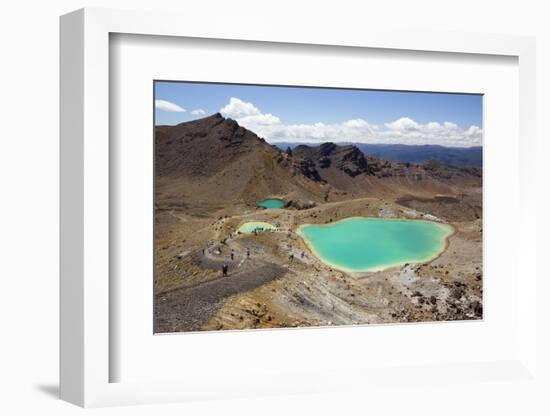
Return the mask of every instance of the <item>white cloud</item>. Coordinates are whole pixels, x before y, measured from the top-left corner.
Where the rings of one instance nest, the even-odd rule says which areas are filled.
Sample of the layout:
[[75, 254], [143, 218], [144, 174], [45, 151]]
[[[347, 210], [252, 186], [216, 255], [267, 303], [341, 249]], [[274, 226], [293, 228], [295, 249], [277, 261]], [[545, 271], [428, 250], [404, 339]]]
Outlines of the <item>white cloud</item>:
[[396, 131], [413, 131], [418, 130], [419, 126], [419, 124], [413, 120], [407, 117], [403, 117], [399, 119], [390, 123], [385, 123], [385, 125], [388, 129]]
[[204, 115], [206, 114], [205, 110], [201, 109], [196, 109], [191, 111], [191, 114], [196, 115]]
[[227, 105], [219, 111], [227, 116], [235, 119], [239, 124], [271, 142], [291, 142], [320, 143], [328, 141], [343, 142], [401, 144], [437, 144], [447, 146], [465, 147], [481, 145], [482, 137], [482, 129], [477, 126], [462, 128], [456, 124], [448, 121], [441, 123], [433, 121], [425, 124], [421, 124], [410, 118], [404, 117], [383, 125], [372, 125], [364, 118], [352, 119], [339, 123], [326, 124], [321, 122], [310, 124], [284, 124], [279, 117], [269, 113], [263, 113], [252, 103], [232, 97]]
[[245, 102], [235, 97], [231, 97], [229, 103], [219, 111], [231, 118], [236, 119], [250, 116], [259, 115], [261, 114], [258, 108], [256, 108], [253, 104], [249, 102]]
[[237, 120], [241, 125], [246, 126], [250, 126], [250, 128], [265, 128], [269, 127], [278, 126], [282, 124], [279, 118], [271, 114], [257, 114], [259, 115], [254, 115], [237, 118]]
[[342, 123], [327, 124], [319, 122], [312, 124], [283, 124], [279, 118], [271, 114], [259, 114], [259, 115], [244, 117], [236, 120], [240, 125], [250, 130], [272, 142], [295, 141], [314, 143], [319, 143], [328, 141], [339, 142], [345, 141], [366, 142], [373, 136], [373, 131], [367, 121], [362, 119], [349, 120]]
[[162, 111], [171, 112], [186, 112], [186, 110], [178, 105], [171, 102], [159, 99], [155, 99], [155, 108]]
[[481, 145], [482, 141], [482, 129], [477, 126], [471, 126], [467, 128], [461, 128], [455, 123], [447, 121], [442, 123], [434, 122], [429, 122], [425, 124], [421, 124], [407, 117], [403, 117], [393, 122], [384, 124], [388, 130], [380, 132], [380, 142], [386, 143], [417, 144], [436, 144], [455, 147], [465, 147]]

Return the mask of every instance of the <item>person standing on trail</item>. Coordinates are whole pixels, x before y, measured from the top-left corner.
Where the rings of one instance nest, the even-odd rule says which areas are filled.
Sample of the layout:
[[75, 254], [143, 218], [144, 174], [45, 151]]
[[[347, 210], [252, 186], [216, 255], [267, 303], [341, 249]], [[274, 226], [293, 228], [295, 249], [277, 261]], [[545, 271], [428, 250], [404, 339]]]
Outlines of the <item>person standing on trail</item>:
[[223, 276], [227, 276], [228, 268], [229, 267], [225, 264], [223, 264], [222, 267], [222, 272]]
[[251, 257], [250, 256], [250, 250], [251, 249], [247, 248], [247, 258]]
[[232, 262], [234, 259], [234, 252], [233, 249], [230, 255]]

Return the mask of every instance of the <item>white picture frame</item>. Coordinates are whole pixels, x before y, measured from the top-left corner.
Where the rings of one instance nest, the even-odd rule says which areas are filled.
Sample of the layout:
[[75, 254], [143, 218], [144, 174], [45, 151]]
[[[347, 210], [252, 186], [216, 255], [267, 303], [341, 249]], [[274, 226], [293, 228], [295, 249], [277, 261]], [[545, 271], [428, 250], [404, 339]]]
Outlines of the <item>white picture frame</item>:
[[[536, 223], [535, 211], [536, 195], [531, 178], [535, 165], [536, 118], [535, 103], [535, 43], [534, 38], [504, 35], [385, 31], [366, 29], [359, 34], [351, 30], [333, 34], [313, 25], [305, 32], [292, 26], [282, 31], [276, 23], [246, 28], [245, 33], [237, 33], [235, 22], [217, 21], [215, 25], [208, 25], [203, 21], [169, 13], [126, 11], [99, 9], [83, 9], [61, 17], [61, 297], [60, 320], [61, 398], [82, 407], [178, 401], [223, 397], [252, 397], [256, 395], [311, 393], [346, 389], [401, 377], [431, 382], [453, 376], [475, 383], [485, 379], [536, 380], [536, 282], [537, 278], [535, 237]], [[272, 374], [268, 383], [243, 382], [235, 383], [230, 376], [222, 373], [217, 381], [193, 378], [180, 381], [132, 382], [110, 382], [110, 363], [117, 359], [110, 347], [110, 286], [109, 231], [110, 223], [109, 198], [110, 181], [109, 134], [109, 36], [115, 33], [244, 41], [310, 45], [330, 45], [337, 47], [374, 48], [460, 54], [504, 55], [518, 58], [519, 71], [519, 122], [520, 208], [521, 216], [517, 252], [522, 274], [517, 293], [518, 353], [506, 360], [463, 363], [448, 362], [437, 365], [419, 365], [413, 369], [370, 368], [366, 371], [343, 368], [324, 373], [290, 373]], [[481, 375], [467, 379], [471, 373]]]

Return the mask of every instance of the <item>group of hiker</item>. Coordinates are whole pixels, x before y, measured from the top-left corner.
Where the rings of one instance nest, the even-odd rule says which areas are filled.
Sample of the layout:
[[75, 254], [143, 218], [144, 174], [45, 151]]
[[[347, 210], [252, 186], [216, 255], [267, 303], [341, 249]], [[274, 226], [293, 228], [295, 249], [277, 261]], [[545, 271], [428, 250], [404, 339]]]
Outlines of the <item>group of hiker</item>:
[[[229, 266], [228, 264], [224, 263], [223, 263], [221, 268], [222, 274], [223, 277], [228, 276]], [[235, 261], [235, 256], [234, 249], [231, 249], [230, 256], [231, 261]], [[248, 247], [246, 250], [246, 258], [249, 259], [251, 255], [250, 249]], [[221, 247], [220, 247], [216, 249], [216, 254], [221, 255], [222, 253]], [[294, 254], [290, 254], [289, 257], [289, 261], [292, 263], [294, 260]], [[305, 253], [302, 251], [300, 255], [302, 259], [305, 257]], [[205, 254], [205, 250], [203, 247], [202, 252], [203, 256]]]
[[[224, 263], [221, 269], [223, 277], [224, 276], [228, 276], [228, 272], [229, 266], [228, 264]], [[232, 248], [230, 255], [231, 262], [235, 260], [235, 254], [233, 249]], [[251, 254], [250, 250], [248, 247], [246, 250], [246, 258], [249, 259]], [[216, 252], [217, 255], [221, 254], [221, 250], [219, 247]], [[202, 249], [202, 253], [204, 256], [205, 252], [205, 249]]]
[[[294, 258], [294, 254], [290, 254], [289, 257], [289, 261], [292, 263], [295, 257]], [[302, 260], [305, 256], [305, 254], [302, 250], [300, 257]]]

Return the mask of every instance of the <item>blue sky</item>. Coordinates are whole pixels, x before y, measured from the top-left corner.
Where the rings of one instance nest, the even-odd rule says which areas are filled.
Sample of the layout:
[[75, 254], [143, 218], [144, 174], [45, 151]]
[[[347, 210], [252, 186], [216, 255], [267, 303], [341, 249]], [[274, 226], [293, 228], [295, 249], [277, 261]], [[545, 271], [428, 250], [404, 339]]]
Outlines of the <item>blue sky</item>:
[[464, 147], [482, 144], [482, 95], [477, 95], [334, 89], [172, 82], [156, 81], [155, 86], [156, 110], [155, 115], [157, 125], [174, 124], [207, 116], [220, 111], [224, 116], [233, 118], [240, 124], [272, 142], [287, 141], [321, 142], [326, 141], [349, 141], [378, 143], [433, 144]]

